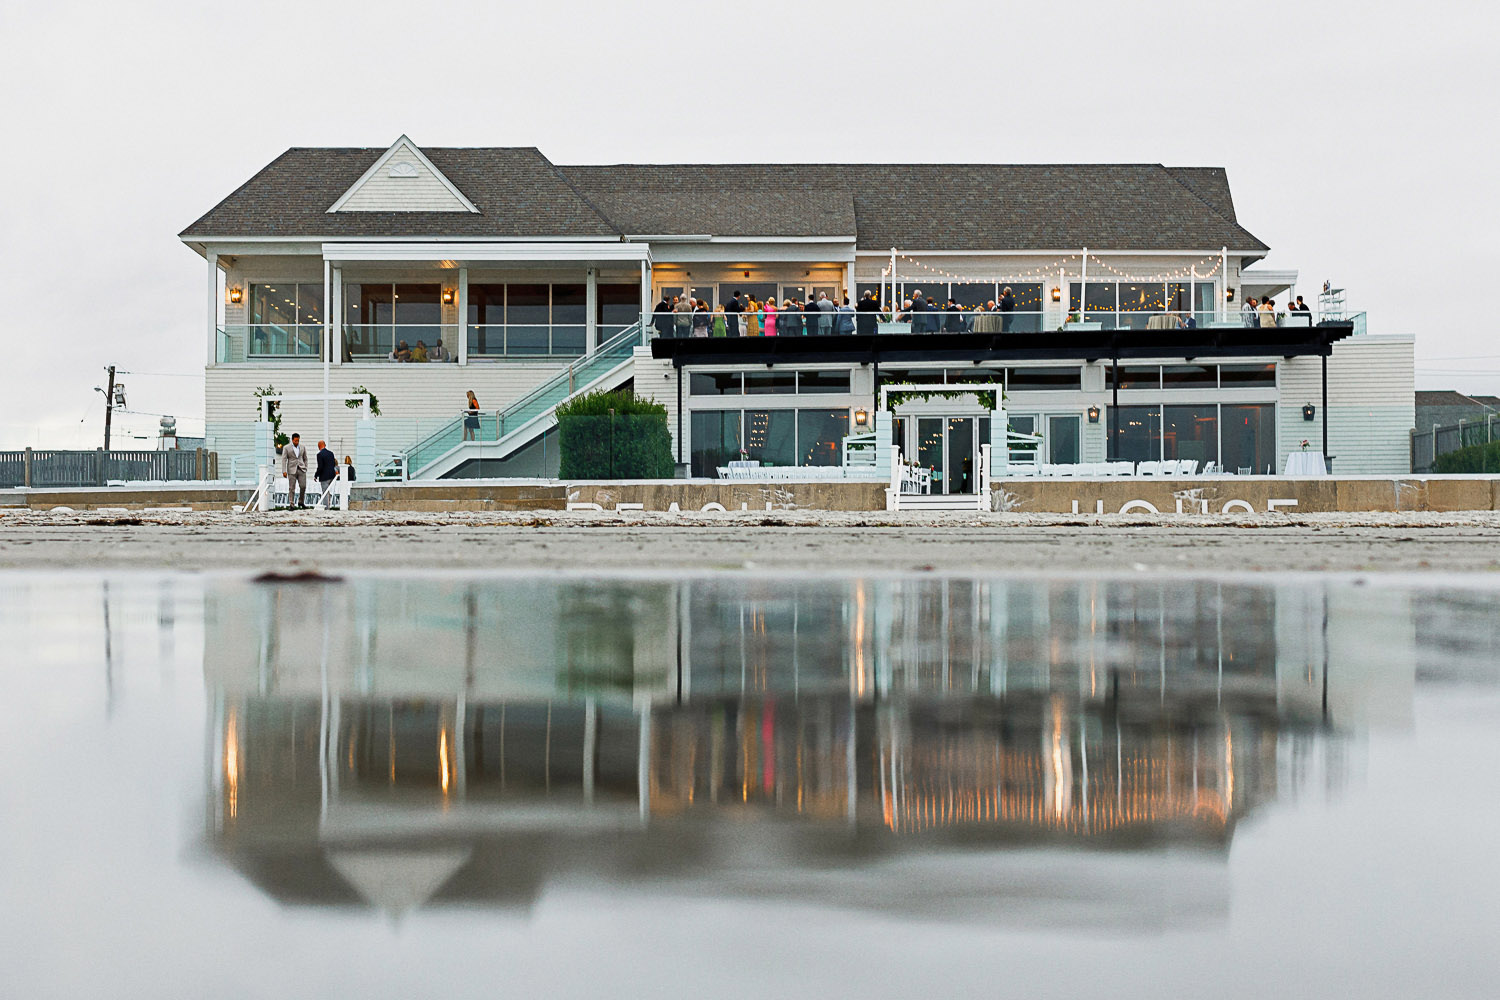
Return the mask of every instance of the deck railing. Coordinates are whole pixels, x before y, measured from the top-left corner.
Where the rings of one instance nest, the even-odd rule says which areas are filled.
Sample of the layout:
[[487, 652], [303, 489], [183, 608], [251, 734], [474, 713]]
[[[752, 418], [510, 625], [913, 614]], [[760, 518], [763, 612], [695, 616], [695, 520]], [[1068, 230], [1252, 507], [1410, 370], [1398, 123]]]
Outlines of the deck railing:
[[0, 452], [0, 487], [59, 488], [105, 486], [112, 482], [189, 481], [216, 478], [217, 455], [204, 449], [188, 451], [151, 451], [57, 450], [25, 449], [17, 451]]

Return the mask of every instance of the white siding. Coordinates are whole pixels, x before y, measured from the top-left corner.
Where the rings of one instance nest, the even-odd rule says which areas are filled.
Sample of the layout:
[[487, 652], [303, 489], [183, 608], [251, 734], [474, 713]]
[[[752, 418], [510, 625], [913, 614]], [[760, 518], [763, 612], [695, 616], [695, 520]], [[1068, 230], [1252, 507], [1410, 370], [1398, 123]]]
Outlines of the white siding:
[[[467, 212], [468, 208], [453, 194], [436, 173], [430, 170], [404, 142], [384, 165], [361, 184], [341, 207], [339, 211], [410, 211]], [[409, 164], [416, 170], [416, 176], [392, 177], [389, 170], [396, 164]]]
[[[634, 352], [633, 383], [635, 393], [640, 397], [653, 399], [666, 407], [669, 430], [672, 436], [674, 458], [684, 463], [689, 460], [689, 446], [686, 440], [680, 443], [680, 454], [678, 436], [678, 383], [679, 369], [674, 368], [669, 360], [652, 358], [650, 347], [637, 347]], [[685, 440], [689, 432], [685, 415], [683, 421], [683, 436]], [[684, 404], [686, 404], [688, 387], [685, 381], [682, 387]]]
[[[458, 416], [465, 403], [465, 391], [472, 389], [486, 412], [503, 409], [566, 367], [562, 364], [541, 362], [512, 362], [488, 364], [368, 364], [333, 366], [329, 391], [340, 394], [362, 384], [377, 396], [383, 414], [378, 423], [378, 441], [380, 448], [401, 449]], [[253, 425], [259, 414], [255, 388], [273, 384], [283, 394], [316, 394], [322, 392], [322, 368], [320, 364], [288, 365], [229, 365], [210, 368], [206, 371], [205, 412], [210, 445], [226, 462], [228, 457], [253, 451]], [[305, 443], [315, 443], [322, 433], [322, 402], [286, 402], [282, 408], [284, 433], [301, 432]], [[354, 453], [354, 428], [359, 412], [334, 401], [330, 408], [330, 445], [339, 455]]]
[[[1414, 427], [1414, 339], [1410, 336], [1355, 336], [1336, 343], [1329, 361], [1329, 394], [1328, 405], [1329, 450], [1336, 458], [1334, 470], [1341, 474], [1405, 475], [1410, 472], [1409, 432]], [[1278, 467], [1284, 467], [1286, 455], [1308, 439], [1311, 451], [1322, 449], [1321, 358], [1304, 356], [1279, 364]], [[1304, 421], [1301, 408], [1309, 402], [1320, 408], [1313, 422]]]

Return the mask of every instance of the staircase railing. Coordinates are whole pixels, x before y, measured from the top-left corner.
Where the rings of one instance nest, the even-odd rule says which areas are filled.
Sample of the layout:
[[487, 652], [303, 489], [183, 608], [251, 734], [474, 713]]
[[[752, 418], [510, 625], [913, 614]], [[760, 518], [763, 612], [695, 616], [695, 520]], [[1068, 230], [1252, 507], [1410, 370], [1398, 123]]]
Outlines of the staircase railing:
[[460, 415], [408, 449], [405, 455], [406, 475], [419, 474], [425, 467], [464, 442], [464, 421], [473, 417], [480, 424], [470, 439], [488, 442], [497, 442], [548, 412], [562, 402], [588, 387], [632, 356], [635, 347], [646, 343], [639, 321], [606, 341], [593, 353], [578, 360], [503, 410], [487, 413]]

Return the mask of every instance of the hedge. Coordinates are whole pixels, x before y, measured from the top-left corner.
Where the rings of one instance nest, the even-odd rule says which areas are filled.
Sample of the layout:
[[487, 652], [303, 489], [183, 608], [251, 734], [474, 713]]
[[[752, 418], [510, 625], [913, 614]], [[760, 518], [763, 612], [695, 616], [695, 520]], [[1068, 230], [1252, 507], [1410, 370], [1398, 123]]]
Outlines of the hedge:
[[653, 479], [674, 478], [675, 468], [665, 406], [625, 390], [587, 393], [557, 407], [560, 477], [566, 479]]
[[1439, 474], [1492, 473], [1500, 473], [1500, 441], [1484, 444], [1473, 445], [1437, 456], [1432, 463], [1431, 472]]

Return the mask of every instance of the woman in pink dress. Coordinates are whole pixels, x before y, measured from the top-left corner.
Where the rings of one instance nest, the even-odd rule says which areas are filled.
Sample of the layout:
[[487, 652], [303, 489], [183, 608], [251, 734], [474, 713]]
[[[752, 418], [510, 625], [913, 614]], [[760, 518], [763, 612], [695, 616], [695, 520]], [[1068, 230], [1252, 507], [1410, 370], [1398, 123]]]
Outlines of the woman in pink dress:
[[776, 336], [776, 306], [773, 298], [768, 298], [764, 306], [764, 336]]

